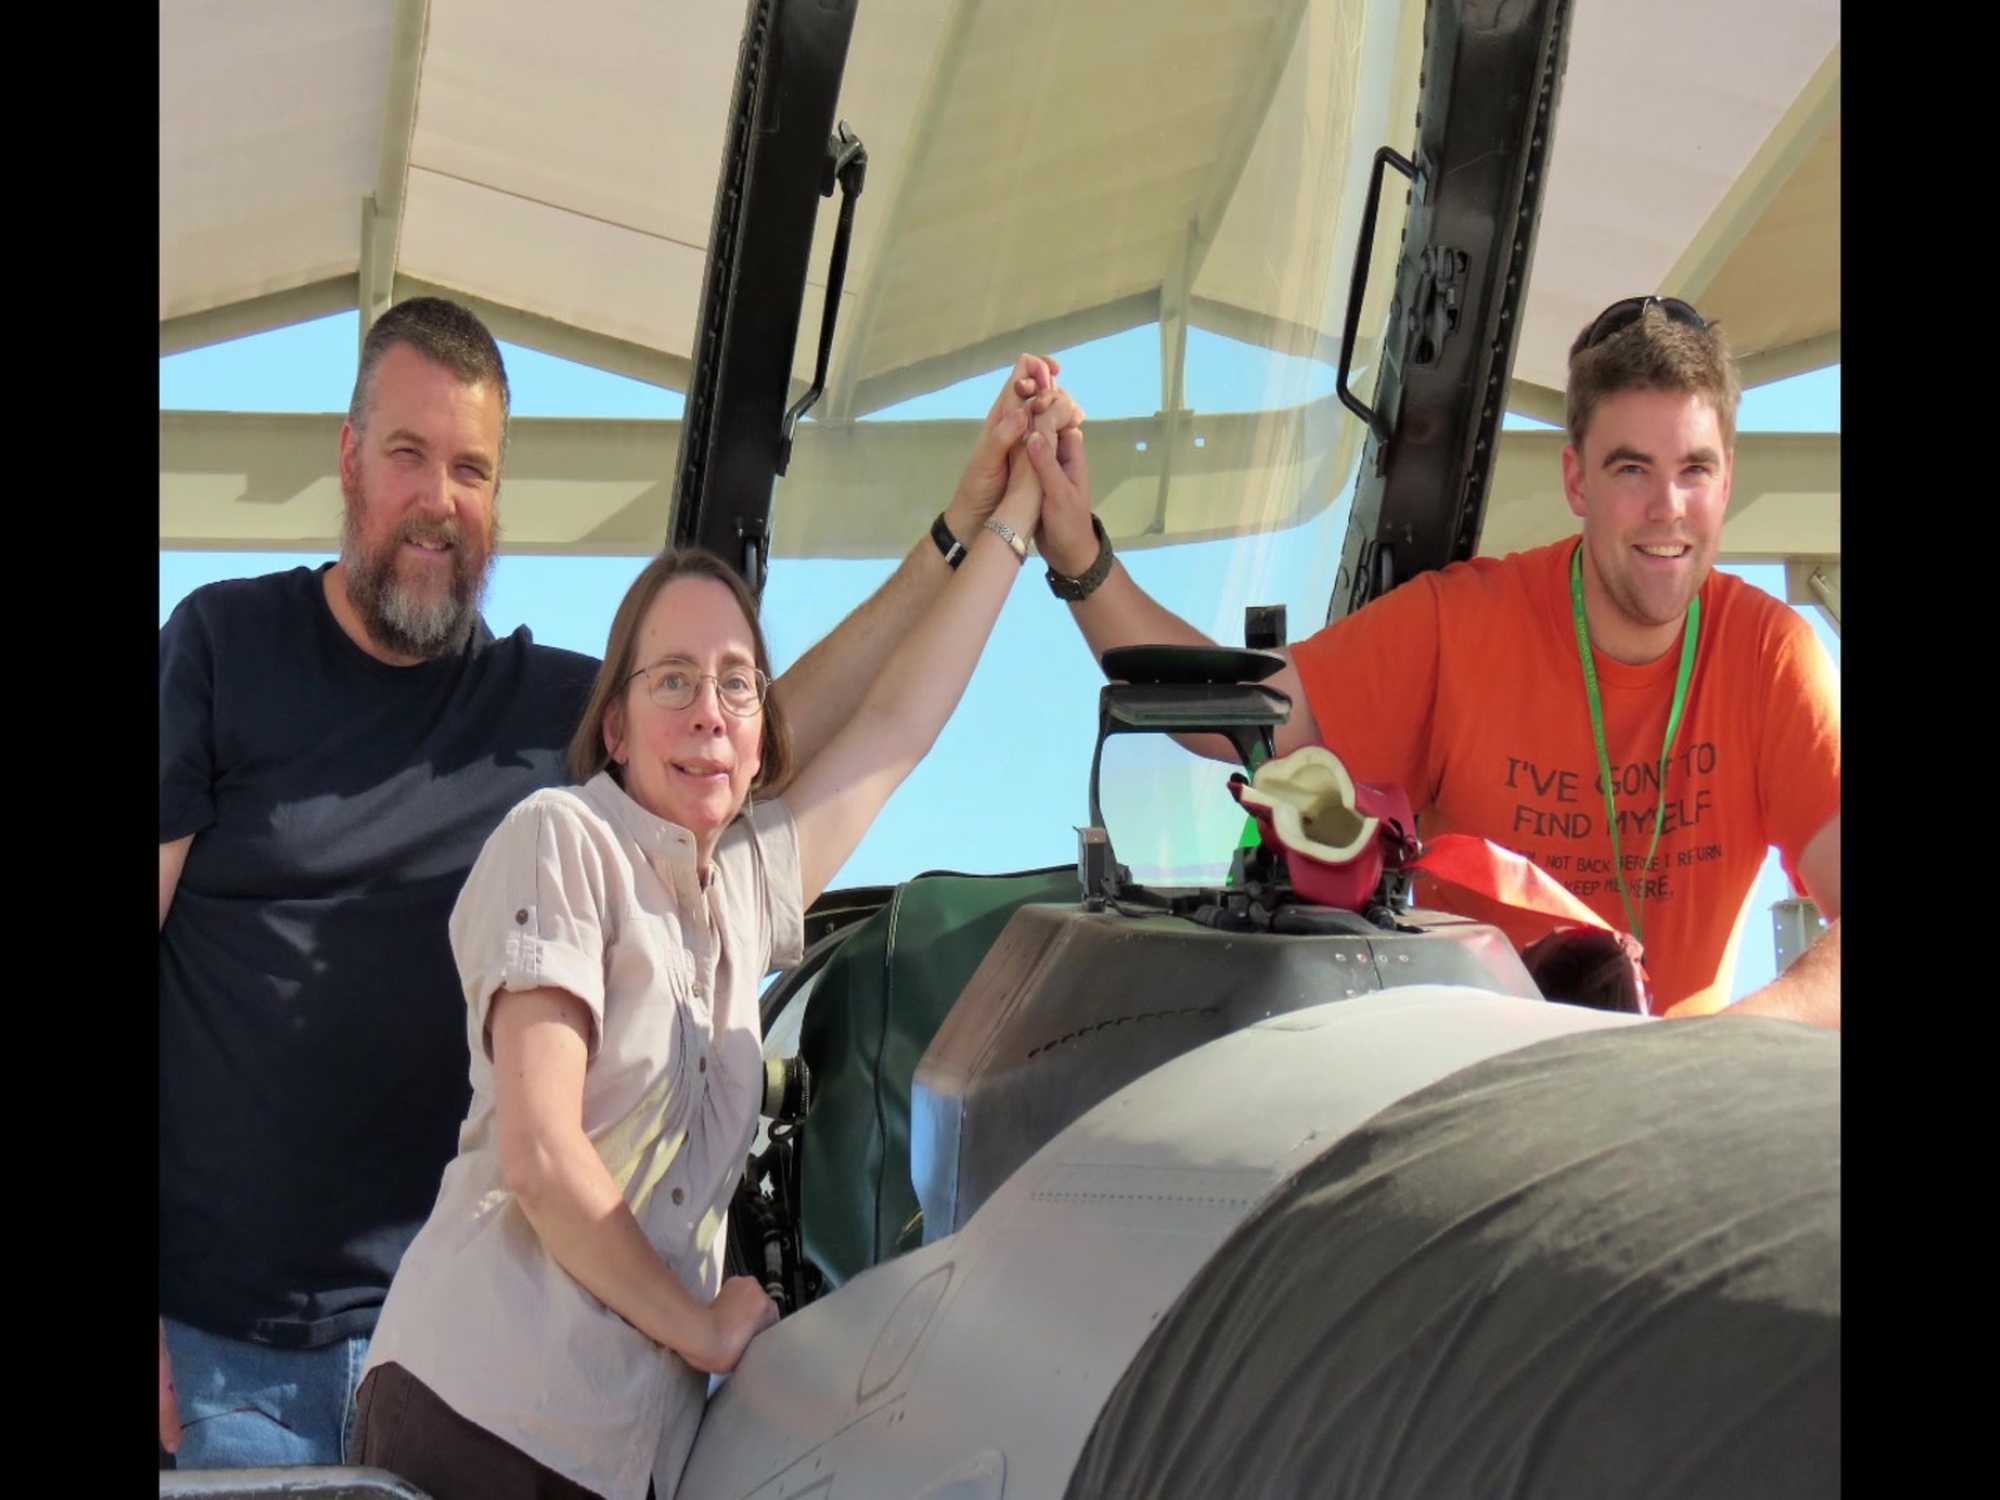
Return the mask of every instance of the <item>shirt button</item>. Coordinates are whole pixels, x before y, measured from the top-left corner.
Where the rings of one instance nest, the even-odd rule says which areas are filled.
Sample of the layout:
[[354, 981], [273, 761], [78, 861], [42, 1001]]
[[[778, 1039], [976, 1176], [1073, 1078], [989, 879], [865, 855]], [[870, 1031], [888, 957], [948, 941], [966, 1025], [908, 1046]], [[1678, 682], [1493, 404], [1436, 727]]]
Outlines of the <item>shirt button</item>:
[[671, 1198], [674, 1204], [679, 1205], [683, 1203], [685, 1195], [683, 1189], [679, 1187], [674, 1187], [671, 1192]]
[[528, 918], [528, 913], [526, 909], [519, 909], [515, 914], [514, 919], [517, 925], [526, 925]]

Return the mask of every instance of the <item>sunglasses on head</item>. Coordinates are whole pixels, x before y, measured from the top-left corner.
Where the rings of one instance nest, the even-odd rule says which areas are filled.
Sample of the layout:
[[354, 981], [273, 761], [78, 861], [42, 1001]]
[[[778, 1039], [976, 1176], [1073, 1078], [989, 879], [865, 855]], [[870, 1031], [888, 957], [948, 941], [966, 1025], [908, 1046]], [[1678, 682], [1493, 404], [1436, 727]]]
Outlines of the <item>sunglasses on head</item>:
[[1702, 332], [1707, 332], [1708, 324], [1693, 306], [1679, 298], [1648, 295], [1623, 299], [1606, 308], [1591, 325], [1578, 351], [1590, 349], [1639, 320], [1649, 306], [1657, 306], [1668, 319]]

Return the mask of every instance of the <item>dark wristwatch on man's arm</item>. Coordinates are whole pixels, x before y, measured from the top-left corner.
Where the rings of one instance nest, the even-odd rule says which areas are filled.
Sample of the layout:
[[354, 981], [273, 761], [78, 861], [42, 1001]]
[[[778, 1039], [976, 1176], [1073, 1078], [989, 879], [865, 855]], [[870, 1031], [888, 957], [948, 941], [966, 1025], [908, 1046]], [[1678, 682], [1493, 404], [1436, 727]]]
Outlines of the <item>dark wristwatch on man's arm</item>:
[[1097, 558], [1079, 577], [1071, 578], [1059, 574], [1051, 567], [1047, 573], [1047, 581], [1053, 594], [1059, 599], [1072, 603], [1080, 602], [1088, 598], [1107, 579], [1114, 557], [1114, 549], [1101, 520], [1093, 512], [1091, 522], [1099, 544]]

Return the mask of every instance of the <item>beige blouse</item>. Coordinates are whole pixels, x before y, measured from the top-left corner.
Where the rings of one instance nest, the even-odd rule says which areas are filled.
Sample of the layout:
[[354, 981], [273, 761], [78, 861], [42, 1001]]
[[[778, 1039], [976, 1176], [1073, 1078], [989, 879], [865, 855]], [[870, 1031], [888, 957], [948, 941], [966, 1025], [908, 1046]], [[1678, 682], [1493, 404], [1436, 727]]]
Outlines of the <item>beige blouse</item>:
[[703, 1303], [714, 1297], [723, 1277], [726, 1213], [758, 1124], [762, 1079], [759, 990], [767, 971], [799, 962], [804, 940], [796, 826], [782, 801], [755, 805], [724, 832], [702, 890], [690, 832], [643, 810], [605, 773], [583, 786], [537, 792], [513, 810], [484, 846], [453, 911], [449, 931], [468, 1009], [473, 1103], [432, 1213], [401, 1263], [371, 1342], [367, 1367], [397, 1361], [465, 1417], [610, 1500], [640, 1500], [656, 1472], [659, 1500], [673, 1495], [706, 1400], [707, 1378], [624, 1321], [568, 1275], [546, 1250], [502, 1179], [486, 1026], [494, 992], [558, 986], [587, 1005], [593, 1019], [582, 1123], [650, 1240]]

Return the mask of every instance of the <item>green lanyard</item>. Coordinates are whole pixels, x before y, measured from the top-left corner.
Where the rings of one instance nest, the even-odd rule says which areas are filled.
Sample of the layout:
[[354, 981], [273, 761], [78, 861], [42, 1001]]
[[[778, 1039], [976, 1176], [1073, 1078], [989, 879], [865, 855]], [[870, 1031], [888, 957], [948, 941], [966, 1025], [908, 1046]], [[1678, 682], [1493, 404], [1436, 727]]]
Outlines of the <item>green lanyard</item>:
[[[1586, 619], [1582, 578], [1582, 544], [1580, 540], [1572, 558], [1571, 589], [1576, 633], [1588, 699], [1613, 850], [1615, 874], [1634, 937], [1643, 942], [1640, 919], [1629, 892], [1629, 878], [1624, 870], [1612, 790], [1613, 781], [1605, 739], [1600, 694]], [[1659, 761], [1659, 797], [1655, 813], [1653, 841], [1643, 869], [1649, 869], [1662, 831], [1666, 774], [1673, 743], [1679, 726], [1694, 663], [1700, 618], [1699, 595], [1690, 601], [1676, 683]]]

